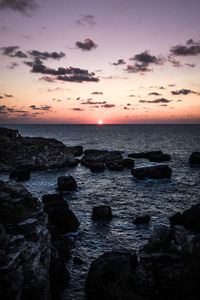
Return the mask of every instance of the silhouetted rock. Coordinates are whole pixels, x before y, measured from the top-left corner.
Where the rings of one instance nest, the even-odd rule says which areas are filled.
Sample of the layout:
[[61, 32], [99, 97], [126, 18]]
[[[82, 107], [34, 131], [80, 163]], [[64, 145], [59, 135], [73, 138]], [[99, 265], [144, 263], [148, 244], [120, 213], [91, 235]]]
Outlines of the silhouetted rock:
[[93, 207], [92, 218], [94, 220], [110, 220], [112, 217], [112, 211], [110, 206], [104, 205], [100, 205], [102, 206]]
[[77, 184], [75, 180], [72, 176], [62, 176], [58, 177], [58, 182], [57, 180], [58, 187], [60, 190], [65, 191], [73, 191], [77, 189]]
[[75, 146], [73, 147], [68, 147], [68, 148], [72, 153], [74, 156], [79, 156], [83, 155], [83, 147], [81, 146]]
[[81, 160], [81, 164], [85, 166], [90, 168], [91, 164], [94, 163], [110, 163], [110, 162], [122, 159], [122, 157], [121, 152], [117, 151], [98, 150], [97, 150], [89, 149], [91, 150], [86, 150], [84, 151], [84, 155]]
[[200, 152], [194, 152], [190, 155], [189, 160], [190, 164], [193, 164], [191, 165], [195, 164], [200, 165]]
[[63, 200], [56, 200], [58, 201], [53, 201], [49, 202], [44, 205], [44, 210], [46, 213], [50, 213], [50, 212], [55, 210], [56, 209], [68, 209], [68, 206], [67, 201]]
[[93, 172], [100, 172], [104, 171], [105, 167], [104, 163], [100, 162], [91, 162], [87, 164], [87, 167], [89, 167], [92, 173]]
[[30, 179], [30, 171], [29, 166], [20, 166], [16, 168], [11, 171], [10, 176], [9, 174], [10, 179], [14, 179], [13, 178], [17, 180], [18, 181], [24, 181]]
[[48, 212], [49, 222], [50, 225], [54, 225], [60, 233], [64, 233], [73, 232], [77, 231], [77, 230], [79, 226], [80, 225], [78, 220], [75, 215], [71, 210], [67, 209], [63, 209], [63, 207], [58, 207]]
[[0, 137], [16, 138], [21, 136], [20, 135], [18, 131], [19, 130], [7, 129], [9, 128], [0, 127]]
[[153, 155], [159, 155], [163, 154], [162, 151], [151, 151], [147, 152], [133, 153], [128, 154], [128, 157], [135, 158], [148, 158]]
[[73, 262], [75, 263], [73, 264], [81, 265], [85, 262], [84, 261], [78, 257], [74, 257]]
[[122, 171], [124, 168], [123, 161], [121, 160], [116, 160], [114, 161], [110, 161], [106, 163], [106, 167], [111, 171]]
[[169, 161], [171, 158], [172, 157], [168, 154], [153, 154], [149, 156], [149, 161], [154, 162], [158, 162]]
[[85, 287], [86, 295], [86, 300], [112, 300], [110, 299], [117, 300], [140, 299], [135, 297], [135, 279], [133, 275], [134, 271], [138, 264], [136, 255], [131, 253], [127, 251], [115, 252], [114, 251], [105, 253], [93, 262], [90, 267], [87, 278]]
[[185, 211], [181, 214], [182, 213], [177, 213], [171, 217], [170, 216], [170, 221], [171, 225], [182, 225], [187, 229], [193, 230], [194, 231], [200, 233], [200, 204], [198, 204], [191, 207], [191, 208]]
[[122, 165], [126, 168], [133, 168], [134, 166], [134, 160], [132, 159], [123, 159], [122, 161]]
[[150, 216], [146, 215], [145, 216], [137, 217], [134, 221], [133, 219], [133, 224], [137, 224], [135, 225], [140, 224], [146, 224], [150, 222], [151, 218]]
[[62, 202], [63, 198], [63, 194], [46, 194], [42, 196], [42, 202], [45, 204], [51, 202], [59, 201], [61, 200]]
[[159, 166], [146, 167], [133, 169], [132, 168], [131, 173], [135, 178], [140, 179], [142, 180], [146, 178], [155, 179], [170, 178], [172, 170], [166, 165], [157, 165]]

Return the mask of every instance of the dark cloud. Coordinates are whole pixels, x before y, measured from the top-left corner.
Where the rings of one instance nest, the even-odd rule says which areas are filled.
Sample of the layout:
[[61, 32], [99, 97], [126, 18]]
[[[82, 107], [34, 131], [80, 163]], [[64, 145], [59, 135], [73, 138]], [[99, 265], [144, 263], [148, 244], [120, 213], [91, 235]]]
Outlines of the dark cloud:
[[36, 1], [32, 0], [1, 0], [0, 3], [0, 10], [10, 10], [17, 11], [25, 15], [30, 16], [30, 15], [34, 9], [36, 9], [38, 5], [37, 5]]
[[186, 66], [193, 68], [195, 67], [195, 64], [185, 63]]
[[97, 46], [91, 39], [87, 38], [84, 42], [77, 41], [75, 45], [78, 46], [76, 47], [84, 51], [89, 51], [93, 49], [97, 48]]
[[151, 72], [154, 70], [149, 68], [148, 69], [147, 65], [143, 64], [139, 64], [137, 63], [134, 65], [127, 65], [126, 71], [130, 73], [138, 73]]
[[24, 110], [18, 109], [12, 107], [8, 107], [4, 105], [0, 106], [0, 113], [3, 114], [14, 113], [27, 114], [28, 112]]
[[19, 46], [9, 46], [7, 47], [1, 47], [0, 49], [2, 54], [6, 56], [13, 57], [23, 58], [27, 58], [27, 55], [23, 52], [20, 50], [16, 50], [19, 49]]
[[193, 39], [191, 39], [187, 41], [185, 45], [181, 45], [181, 44], [174, 46], [170, 49], [170, 51], [173, 55], [182, 56], [196, 56], [200, 54], [200, 41], [198, 42], [194, 42]]
[[176, 86], [176, 84], [168, 84], [168, 87], [172, 87]]
[[86, 75], [73, 75], [69, 76], [57, 76], [56, 79], [59, 80], [63, 81], [76, 82], [80, 83], [85, 82], [98, 82], [99, 80], [98, 78]]
[[61, 52], [46, 52], [48, 51], [43, 52], [36, 50], [32, 50], [28, 51], [29, 55], [35, 58], [41, 59], [42, 60], [46, 60], [50, 58], [52, 59], [59, 60], [64, 57], [65, 57], [65, 53]]
[[48, 105], [42, 105], [39, 107], [35, 105], [30, 105], [29, 107], [33, 110], [48, 111], [50, 111], [52, 107]]
[[111, 65], [117, 66], [118, 65], [122, 65], [126, 64], [125, 60], [123, 59], [118, 59], [117, 62], [111, 63]]
[[5, 97], [1, 96], [0, 95], [0, 99], [3, 99]]
[[101, 107], [106, 108], [113, 108], [117, 105], [111, 104], [103, 104], [105, 105], [101, 105]]
[[51, 77], [47, 76], [44, 76], [42, 77], [38, 79], [40, 80], [48, 82], [53, 83], [55, 82], [55, 79]]
[[169, 55], [168, 57], [168, 61], [175, 67], [182, 67], [181, 63], [180, 62], [180, 61], [175, 60], [172, 55]]
[[157, 56], [150, 55], [148, 51], [145, 51], [139, 54], [137, 54], [133, 57], [129, 59], [132, 60], [133, 60], [138, 62], [147, 66], [150, 64], [155, 64], [162, 65], [164, 62], [164, 58], [160, 56], [156, 57]]
[[170, 100], [163, 98], [159, 98], [161, 99], [149, 100], [141, 100], [138, 102], [143, 103], [168, 103], [174, 100]]
[[128, 96], [130, 97], [136, 97], [136, 96], [132, 94], [130, 95]]
[[9, 94], [4, 94], [4, 97], [7, 98], [13, 98], [13, 95]]
[[100, 92], [96, 91], [91, 93], [93, 95], [103, 95], [103, 92]]
[[89, 99], [86, 101], [81, 102], [81, 104], [88, 105], [101, 105], [102, 103], [102, 105], [107, 103], [107, 101], [93, 101], [90, 99]]
[[52, 101], [61, 102], [63, 101], [60, 99], [53, 98]]
[[93, 15], [88, 14], [86, 15], [81, 15], [81, 18], [75, 21], [77, 25], [84, 26], [84, 25], [88, 25], [93, 26], [97, 24], [95, 20], [95, 16]]
[[18, 63], [14, 62], [13, 62], [9, 65], [7, 65], [7, 68], [10, 69], [15, 69], [18, 65]]
[[161, 94], [156, 92], [152, 92], [147, 95], [154, 96], [161, 96]]
[[198, 93], [189, 89], [180, 89], [182, 90], [172, 91], [171, 90], [171, 94], [174, 95], [185, 95], [192, 94], [196, 94]]
[[131, 109], [125, 106], [122, 108], [125, 110], [129, 110]]
[[84, 111], [84, 109], [78, 108], [72, 108], [72, 110], [77, 111]]

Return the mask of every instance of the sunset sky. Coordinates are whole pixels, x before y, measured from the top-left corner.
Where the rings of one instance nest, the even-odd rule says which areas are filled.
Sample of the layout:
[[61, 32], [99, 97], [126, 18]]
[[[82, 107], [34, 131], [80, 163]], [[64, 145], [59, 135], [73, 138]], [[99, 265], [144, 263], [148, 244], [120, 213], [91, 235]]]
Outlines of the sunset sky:
[[200, 0], [100, 0], [0, 0], [0, 123], [59, 123], [82, 124], [97, 124], [100, 119], [104, 124], [171, 123], [200, 123]]

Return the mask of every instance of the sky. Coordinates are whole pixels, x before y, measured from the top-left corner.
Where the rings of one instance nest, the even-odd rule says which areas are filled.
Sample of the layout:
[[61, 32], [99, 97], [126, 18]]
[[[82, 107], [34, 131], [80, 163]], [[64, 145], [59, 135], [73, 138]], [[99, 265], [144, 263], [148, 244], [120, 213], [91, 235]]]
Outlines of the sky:
[[100, 120], [105, 124], [191, 124], [200, 123], [200, 0], [103, 0], [99, 1], [93, 0], [0, 0], [0, 124], [48, 123], [57, 124], [61, 123], [72, 124], [98, 124]]

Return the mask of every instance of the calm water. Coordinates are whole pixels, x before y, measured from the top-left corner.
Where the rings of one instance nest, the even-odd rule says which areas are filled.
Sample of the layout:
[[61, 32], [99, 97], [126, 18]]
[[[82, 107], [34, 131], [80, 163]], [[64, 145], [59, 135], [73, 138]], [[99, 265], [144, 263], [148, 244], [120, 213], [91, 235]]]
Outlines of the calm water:
[[[168, 224], [168, 217], [178, 211], [182, 211], [199, 202], [200, 196], [199, 190], [200, 176], [200, 168], [190, 168], [188, 161], [189, 155], [195, 151], [200, 151], [200, 125], [105, 125], [101, 126], [95, 125], [8, 125], [9, 128], [18, 129], [23, 136], [39, 136], [55, 138], [62, 141], [68, 146], [81, 145], [86, 149], [97, 149], [120, 150], [124, 151], [124, 156], [131, 152], [159, 150], [172, 155], [172, 159], [168, 164], [172, 169], [172, 178], [168, 180], [149, 180], [139, 181], [134, 179], [129, 170], [125, 170], [121, 172], [111, 172], [107, 170], [100, 174], [91, 173], [89, 169], [82, 166], [66, 170], [32, 173], [31, 179], [24, 184], [32, 193], [40, 198], [45, 193], [54, 193], [56, 188], [57, 177], [66, 174], [70, 174], [78, 181], [78, 191], [65, 194], [65, 198], [81, 223], [80, 228], [72, 254], [78, 256], [84, 260], [84, 264], [80, 266], [73, 265], [72, 260], [67, 264], [71, 274], [70, 285], [63, 299], [78, 300], [84, 299], [84, 287], [86, 275], [91, 262], [105, 251], [118, 248], [125, 248], [138, 250], [146, 241], [155, 224]], [[101, 204], [111, 205], [114, 217], [110, 223], [92, 222], [91, 217], [92, 207]], [[145, 214], [149, 214], [152, 218], [150, 224], [137, 226], [132, 224], [133, 217]], [[135, 159], [136, 167], [153, 165], [157, 164], [143, 159]], [[1, 175], [1, 180], [9, 177]]]

